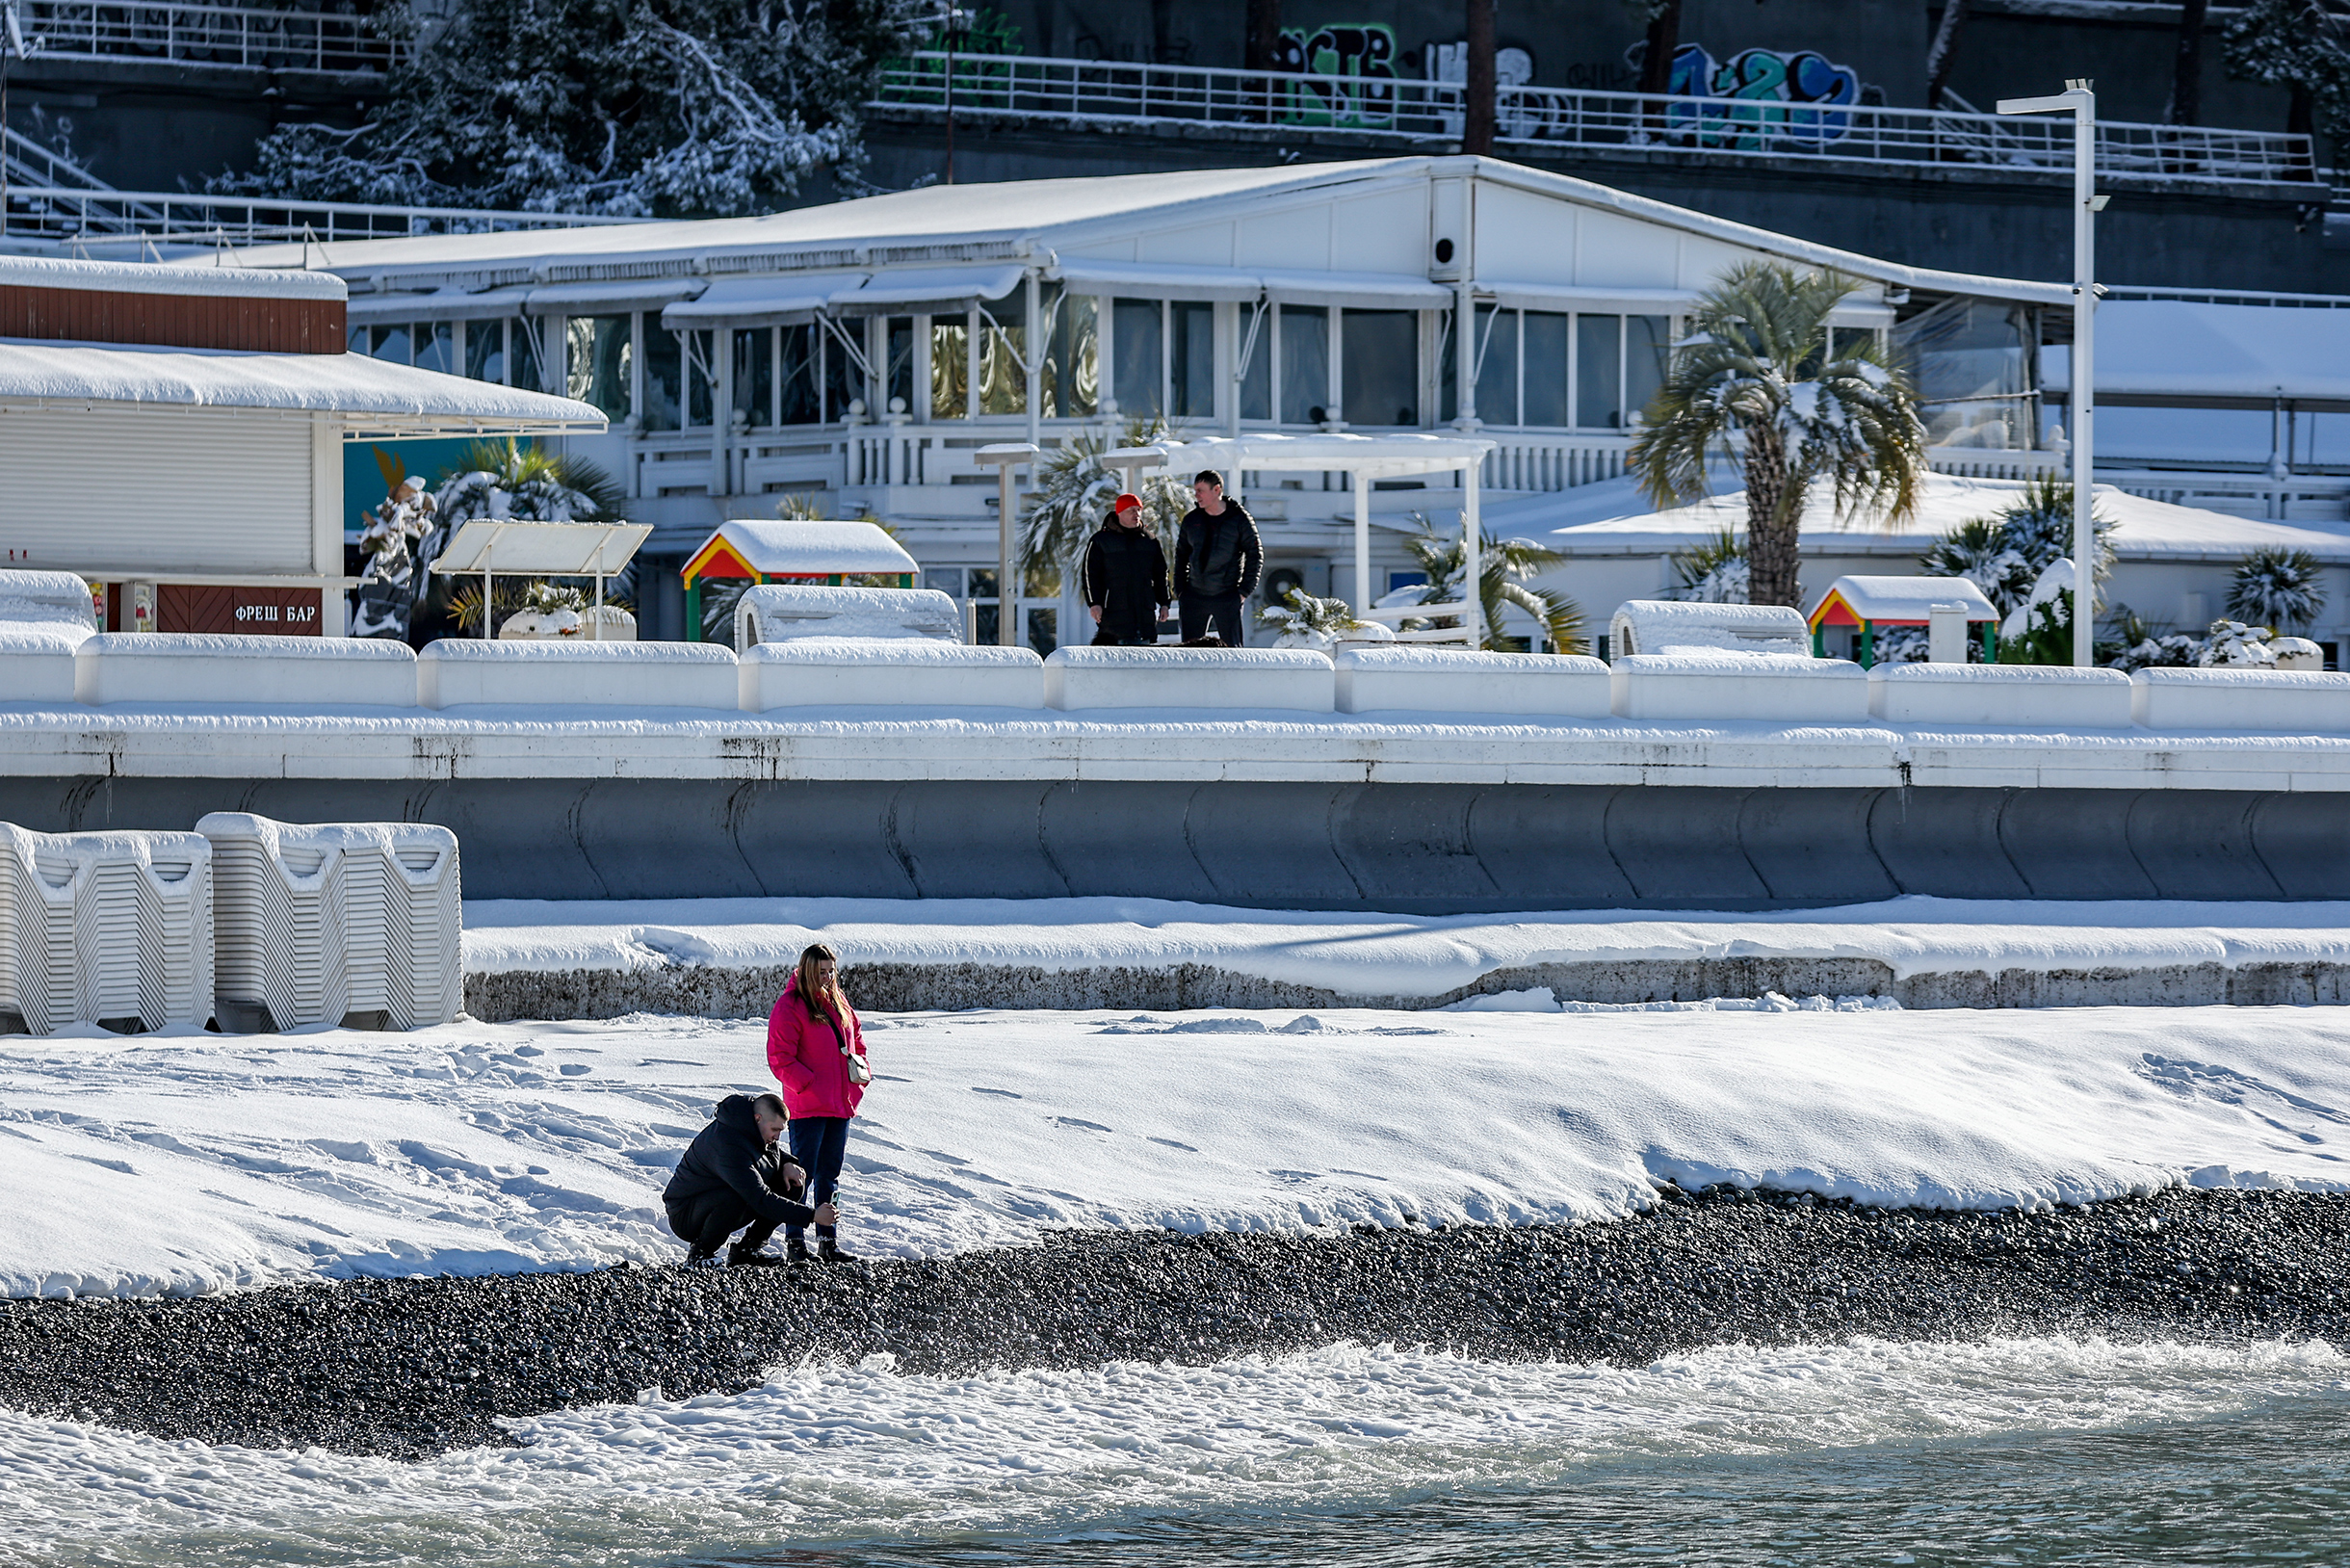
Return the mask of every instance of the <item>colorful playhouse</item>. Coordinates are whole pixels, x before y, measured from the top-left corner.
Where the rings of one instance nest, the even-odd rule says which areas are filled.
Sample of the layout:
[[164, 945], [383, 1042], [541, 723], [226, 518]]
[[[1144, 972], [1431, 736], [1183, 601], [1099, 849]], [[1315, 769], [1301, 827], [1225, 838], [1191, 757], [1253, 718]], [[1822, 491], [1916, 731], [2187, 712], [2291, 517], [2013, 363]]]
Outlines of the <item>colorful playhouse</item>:
[[1856, 636], [1851, 657], [1864, 667], [1873, 666], [1878, 629], [1898, 626], [1928, 627], [1934, 606], [1964, 604], [1971, 632], [1979, 624], [1983, 662], [1996, 663], [2000, 614], [1973, 582], [1963, 578], [1891, 576], [1843, 576], [1836, 580], [1807, 616], [1815, 657], [1829, 657], [1828, 640], [1832, 628], [1852, 628]]
[[914, 588], [919, 568], [913, 558], [877, 524], [866, 521], [740, 519], [723, 522], [683, 567], [688, 640], [704, 640], [704, 589], [723, 592], [729, 603], [744, 588], [780, 582], [811, 585]]

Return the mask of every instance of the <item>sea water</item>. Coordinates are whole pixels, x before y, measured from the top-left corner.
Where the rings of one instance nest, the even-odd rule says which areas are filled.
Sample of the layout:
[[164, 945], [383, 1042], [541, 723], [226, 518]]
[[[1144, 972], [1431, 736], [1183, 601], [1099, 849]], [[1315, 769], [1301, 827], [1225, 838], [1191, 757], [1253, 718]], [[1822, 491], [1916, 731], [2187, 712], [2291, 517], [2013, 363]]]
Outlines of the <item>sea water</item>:
[[1197, 1368], [1140, 1365], [946, 1378], [901, 1375], [886, 1361], [782, 1369], [749, 1394], [598, 1406], [516, 1424], [520, 1448], [458, 1451], [422, 1464], [168, 1443], [79, 1423], [0, 1412], [0, 1561], [145, 1564], [630, 1564], [954, 1565], [1038, 1562], [1252, 1564], [1781, 1563], [2350, 1562], [2350, 1361], [2323, 1344], [2206, 1346], [2042, 1337], [1987, 1343], [1715, 1349], [1639, 1368], [1501, 1364], [1358, 1345]]

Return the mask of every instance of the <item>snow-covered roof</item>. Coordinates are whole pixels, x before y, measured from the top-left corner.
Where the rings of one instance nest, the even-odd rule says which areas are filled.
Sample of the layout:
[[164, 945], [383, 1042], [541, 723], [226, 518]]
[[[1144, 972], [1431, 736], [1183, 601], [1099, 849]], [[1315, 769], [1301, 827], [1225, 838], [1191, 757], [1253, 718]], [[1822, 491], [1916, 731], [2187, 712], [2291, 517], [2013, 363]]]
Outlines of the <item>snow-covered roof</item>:
[[[2350, 564], [2350, 536], [2266, 522], [2148, 499], [2101, 483], [2093, 489], [2098, 513], [2115, 522], [2108, 540], [2122, 561], [2234, 562], [2253, 550], [2270, 546], [2307, 550], [2323, 563]], [[1659, 556], [1746, 527], [1744, 492], [1732, 490], [1689, 506], [1587, 521], [1591, 501], [1570, 490], [1494, 510], [1493, 529], [1511, 536], [1531, 536], [1570, 557]], [[1840, 515], [1826, 484], [1815, 486], [1800, 521], [1802, 553], [1815, 557], [1868, 555], [1914, 558], [1936, 539], [1967, 520], [1996, 513], [2022, 499], [2024, 482], [1929, 474], [1923, 483], [1917, 512], [1897, 529], [1887, 529], [1875, 515]], [[1546, 501], [1558, 512], [1579, 520], [1544, 531]], [[1609, 498], [1634, 497], [1630, 485], [1619, 484]]]
[[[2218, 304], [2189, 301], [2120, 300], [2102, 302], [2097, 311], [2096, 389], [2099, 396], [2330, 400], [2350, 402], [2350, 310]], [[2042, 386], [2056, 393], [2070, 391], [2070, 351], [2051, 347], [2042, 354]]]
[[342, 300], [348, 291], [342, 278], [326, 273], [261, 272], [240, 267], [100, 261], [0, 254], [0, 286], [211, 297]]
[[288, 353], [0, 339], [0, 405], [105, 403], [194, 407], [317, 411], [340, 415], [348, 425], [402, 433], [516, 433], [602, 431], [606, 416], [587, 404], [346, 353]]
[[1955, 602], [1965, 605], [1970, 622], [1999, 619], [1999, 613], [1972, 581], [1959, 577], [1847, 575], [1837, 578], [1815, 603], [1810, 614], [1814, 616], [1830, 596], [1840, 597], [1859, 618], [1875, 622], [1927, 622], [1934, 607]]
[[[1686, 267], [1676, 248], [1648, 244], [1643, 259], [1662, 273], [1704, 271], [1729, 248], [1848, 273], [1895, 287], [2052, 303], [2070, 302], [2066, 286], [1905, 266], [1778, 234], [1586, 181], [1486, 158], [1416, 155], [1332, 163], [938, 186], [747, 218], [262, 247], [236, 253], [241, 266], [276, 269], [321, 268], [397, 289], [461, 280], [471, 287], [676, 274], [716, 278], [751, 273], [989, 261], [1032, 263], [1047, 270], [1090, 265], [1279, 268], [1297, 288], [1367, 263], [1345, 253], [1281, 259], [1157, 249], [1150, 237], [1242, 210], [1253, 215], [1428, 185], [1434, 179], [1473, 175], [1484, 184], [1637, 222], [1691, 241]], [[1417, 298], [1436, 287], [1423, 274], [1400, 274], [1394, 280]], [[1497, 275], [1528, 276], [1522, 260], [1497, 265]], [[1555, 258], [1571, 273], [1577, 246]], [[1699, 281], [1675, 274], [1675, 288]]]
[[765, 575], [813, 575], [910, 573], [920, 569], [913, 558], [875, 523], [849, 520], [733, 519], [722, 523], [710, 539], [730, 545], [749, 567]]

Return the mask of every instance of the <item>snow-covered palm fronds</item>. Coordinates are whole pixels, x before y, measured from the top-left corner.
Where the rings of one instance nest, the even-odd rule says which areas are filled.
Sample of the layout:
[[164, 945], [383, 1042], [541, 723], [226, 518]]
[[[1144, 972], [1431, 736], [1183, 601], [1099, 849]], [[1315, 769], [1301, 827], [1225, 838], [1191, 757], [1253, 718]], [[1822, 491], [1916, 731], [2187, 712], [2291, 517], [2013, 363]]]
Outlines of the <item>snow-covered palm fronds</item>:
[[1707, 462], [1711, 453], [1729, 453], [1742, 460], [1748, 514], [1747, 540], [1753, 602], [1793, 605], [1799, 593], [1796, 549], [1802, 510], [1814, 480], [1828, 480], [1840, 510], [1868, 510], [1894, 523], [1913, 513], [1925, 466], [1923, 431], [1908, 382], [1870, 335], [1831, 333], [1829, 315], [1861, 280], [1834, 272], [1800, 273], [1780, 263], [1754, 263], [1736, 268], [1700, 298], [1689, 338], [1676, 348], [1663, 383], [1632, 444], [1627, 461], [1657, 505], [1684, 504], [1708, 494]]
[[1292, 586], [1286, 591], [1284, 604], [1265, 606], [1256, 616], [1259, 625], [1279, 634], [1280, 645], [1326, 648], [1340, 640], [1352, 638], [1390, 639], [1393, 635], [1383, 626], [1359, 620], [1348, 604], [1342, 599], [1315, 597]]
[[1731, 529], [1725, 528], [1711, 539], [1674, 553], [1671, 559], [1677, 586], [1665, 597], [1689, 602], [1748, 604], [1749, 600], [1750, 572], [1745, 547]]
[[[1564, 563], [1566, 558], [1556, 551], [1524, 539], [1501, 540], [1488, 533], [1481, 536], [1479, 551], [1481, 618], [1486, 651], [1508, 651], [1500, 629], [1503, 605], [1514, 606], [1535, 618], [1554, 653], [1588, 653], [1580, 606], [1556, 590], [1530, 588], [1526, 580]], [[1428, 576], [1419, 602], [1439, 604], [1459, 602], [1465, 570], [1463, 541], [1457, 530], [1439, 534], [1423, 514], [1413, 514], [1423, 532], [1405, 540], [1406, 551]]]
[[[1112, 448], [1098, 433], [1079, 432], [1037, 462], [1031, 499], [1018, 519], [1018, 544], [1026, 576], [1072, 569], [1094, 534], [1108, 520], [1123, 483], [1119, 473], [1100, 463], [1104, 451], [1146, 446], [1171, 433], [1164, 420], [1152, 416], [1129, 418]], [[1146, 524], [1171, 556], [1177, 525], [1193, 504], [1192, 494], [1179, 477], [1162, 471], [1136, 481]]]
[[[2029, 596], [2035, 584], [2052, 562], [2073, 558], [2072, 485], [2050, 477], [2030, 481], [2018, 500], [1994, 515], [1966, 520], [1931, 545], [1919, 560], [1924, 575], [1964, 578], [1975, 584], [2002, 613], [2012, 612]], [[2109, 537], [2114, 525], [2110, 517], [2096, 514], [2093, 508], [2092, 524], [2097, 546], [2096, 583], [2108, 578], [2115, 558]]]
[[2276, 656], [2269, 646], [2272, 633], [2265, 627], [2252, 627], [2228, 618], [2213, 622], [2195, 662], [2204, 667], [2249, 667], [2271, 666], [2276, 664]]
[[375, 12], [374, 28], [411, 44], [365, 124], [353, 130], [309, 125], [282, 126], [261, 142], [254, 170], [212, 181], [215, 191], [390, 203], [447, 204], [657, 217], [750, 215], [787, 204], [809, 173], [823, 167], [852, 172], [861, 160], [860, 119], [883, 61], [917, 39], [921, 22], [937, 9], [927, 0], [665, 0], [657, 7], [627, 0], [473, 0], [453, 9], [403, 0]]
[[2248, 623], [2288, 634], [2312, 624], [2322, 613], [2327, 602], [2318, 562], [2308, 551], [2265, 546], [2253, 552], [2235, 568], [2226, 605], [2229, 614]]

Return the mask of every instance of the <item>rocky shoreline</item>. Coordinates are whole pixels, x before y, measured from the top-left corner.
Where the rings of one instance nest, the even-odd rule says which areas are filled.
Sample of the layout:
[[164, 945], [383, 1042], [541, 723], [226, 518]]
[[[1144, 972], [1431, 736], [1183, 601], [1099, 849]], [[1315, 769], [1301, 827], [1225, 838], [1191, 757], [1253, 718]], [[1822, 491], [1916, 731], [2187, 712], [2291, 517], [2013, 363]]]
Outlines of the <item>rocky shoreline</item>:
[[756, 1387], [773, 1366], [888, 1353], [905, 1373], [1091, 1365], [1126, 1359], [1200, 1363], [1353, 1340], [1442, 1347], [1491, 1359], [1634, 1363], [1715, 1344], [1977, 1338], [1994, 1334], [2095, 1331], [2137, 1339], [2350, 1338], [2350, 1195], [2188, 1190], [2035, 1215], [1872, 1210], [1770, 1191], [1666, 1189], [1655, 1210], [1620, 1222], [1571, 1227], [1410, 1227], [1313, 1237], [1068, 1233], [1032, 1247], [833, 1267], [712, 1270], [621, 1267], [589, 1273], [349, 1282], [177, 1301], [0, 1302], [0, 1405], [175, 1438], [407, 1457], [512, 1441], [500, 1419], [632, 1398], [654, 1386], [670, 1398]]

